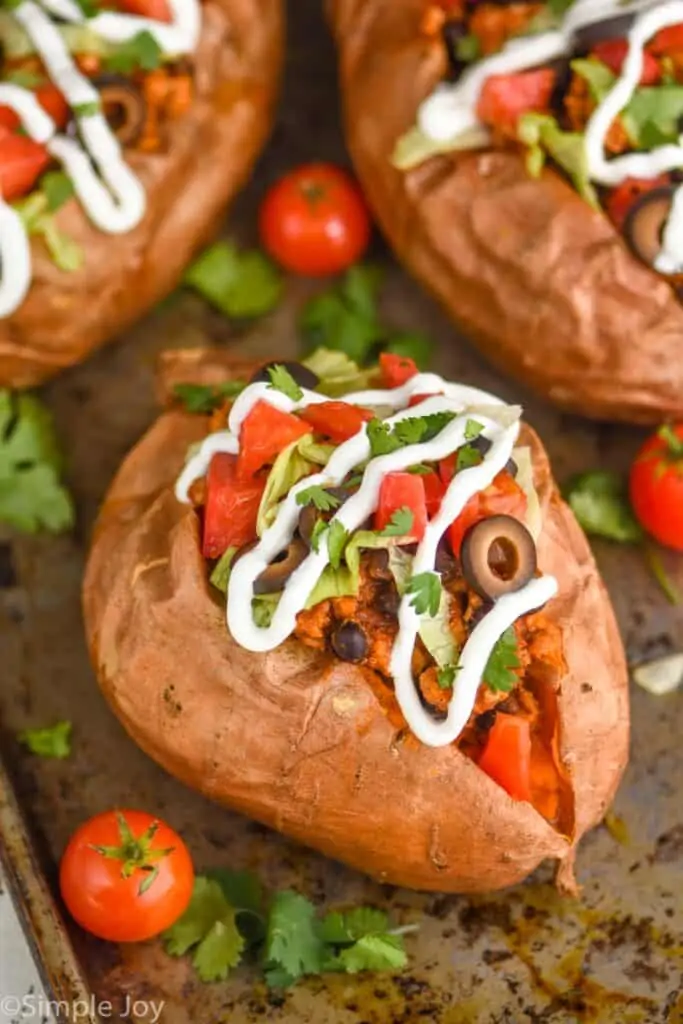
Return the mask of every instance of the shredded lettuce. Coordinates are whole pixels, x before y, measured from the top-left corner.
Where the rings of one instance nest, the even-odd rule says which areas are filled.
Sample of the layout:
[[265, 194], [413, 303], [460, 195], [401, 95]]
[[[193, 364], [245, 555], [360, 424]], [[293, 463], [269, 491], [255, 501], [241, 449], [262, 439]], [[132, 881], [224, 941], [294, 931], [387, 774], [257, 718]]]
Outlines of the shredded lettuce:
[[277, 457], [270, 471], [262, 497], [257, 515], [257, 533], [260, 538], [276, 517], [279, 503], [287, 495], [294, 485], [317, 469], [317, 465], [301, 455], [298, 441], [287, 446]]
[[306, 460], [319, 466], [325, 466], [329, 460], [335, 449], [335, 445], [321, 443], [314, 440], [312, 434], [306, 434], [298, 441], [297, 446], [299, 454]]
[[553, 116], [547, 114], [527, 113], [520, 118], [518, 129], [518, 136], [521, 142], [528, 147], [527, 168], [531, 176], [538, 177], [543, 169], [546, 154], [550, 155], [571, 179], [580, 195], [595, 209], [600, 209], [597, 193], [590, 179], [585, 144], [585, 136], [580, 133], [563, 131]]
[[342, 351], [319, 347], [302, 363], [318, 376], [320, 380], [318, 390], [331, 397], [340, 397], [353, 391], [365, 389], [370, 386], [377, 373], [377, 367], [362, 369]]
[[432, 157], [453, 152], [481, 149], [490, 146], [492, 139], [490, 131], [483, 125], [477, 126], [446, 140], [436, 140], [427, 135], [416, 125], [401, 137], [397, 142], [391, 157], [392, 165], [400, 170], [408, 170], [425, 162]]
[[84, 262], [84, 253], [81, 247], [58, 227], [54, 214], [49, 211], [50, 202], [48, 196], [39, 190], [14, 204], [14, 208], [19, 215], [28, 234], [42, 238], [54, 262], [59, 269], [70, 273], [81, 268]]
[[[111, 43], [95, 33], [87, 24], [64, 24], [59, 26], [60, 35], [70, 53], [86, 53], [90, 55], [104, 57], [108, 56], [114, 47]], [[5, 58], [16, 59], [30, 57], [36, 52], [34, 43], [19, 21], [8, 10], [0, 10], [0, 37]]]
[[533, 477], [533, 465], [530, 448], [526, 446], [515, 448], [512, 455], [518, 469], [516, 481], [527, 497], [526, 525], [534, 540], [538, 539], [542, 526], [542, 516], [540, 504]]

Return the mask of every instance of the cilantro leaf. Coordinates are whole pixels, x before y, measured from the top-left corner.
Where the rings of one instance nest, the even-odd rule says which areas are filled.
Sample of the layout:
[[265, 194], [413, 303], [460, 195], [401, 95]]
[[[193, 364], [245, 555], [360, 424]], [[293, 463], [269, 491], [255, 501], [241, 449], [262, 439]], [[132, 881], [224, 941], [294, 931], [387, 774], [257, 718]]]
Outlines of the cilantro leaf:
[[112, 53], [106, 58], [106, 65], [109, 70], [119, 72], [125, 75], [139, 69], [151, 71], [159, 67], [162, 61], [162, 51], [154, 36], [146, 30], [137, 34], [129, 40], [118, 45]]
[[54, 532], [60, 532], [71, 527], [74, 521], [74, 510], [70, 496], [59, 480], [61, 462], [51, 416], [45, 407], [33, 396], [26, 394], [12, 396], [8, 391], [0, 389], [0, 521], [27, 532], [35, 532], [42, 528]]
[[478, 437], [484, 429], [484, 425], [475, 420], [468, 418], [466, 422], [464, 434], [466, 440], [471, 441]]
[[229, 971], [240, 963], [245, 946], [245, 941], [237, 927], [234, 909], [228, 908], [223, 917], [214, 923], [198, 945], [193, 958], [193, 964], [201, 980], [207, 982], [227, 979]]
[[442, 589], [441, 580], [437, 573], [429, 571], [413, 576], [406, 587], [406, 592], [412, 595], [411, 605], [419, 615], [427, 614], [433, 618], [438, 614], [441, 598]]
[[313, 485], [298, 492], [296, 496], [296, 502], [300, 505], [304, 505], [311, 504], [321, 512], [331, 511], [336, 508], [341, 504], [340, 500], [320, 485]]
[[62, 721], [51, 727], [24, 730], [18, 734], [18, 740], [30, 750], [33, 754], [47, 758], [64, 759], [71, 754], [71, 738], [72, 724], [68, 721]]
[[319, 973], [323, 964], [324, 949], [314, 907], [307, 899], [295, 892], [287, 890], [276, 894], [271, 905], [264, 953], [266, 969], [281, 968], [294, 980], [306, 973]]
[[354, 942], [360, 938], [369, 934], [378, 934], [386, 932], [389, 926], [387, 915], [382, 911], [366, 907], [359, 907], [343, 913], [335, 911], [328, 913], [322, 923], [322, 936], [325, 942], [334, 945], [341, 945]]
[[389, 425], [377, 418], [374, 418], [367, 423], [367, 435], [370, 445], [372, 457], [375, 457], [391, 453], [400, 447], [400, 443], [393, 434]]
[[322, 346], [331, 351], [341, 351], [357, 364], [362, 364], [367, 360], [375, 344], [381, 341], [384, 333], [377, 316], [376, 297], [381, 280], [381, 273], [377, 268], [366, 265], [355, 265], [350, 268], [341, 284], [311, 299], [304, 307], [300, 321], [300, 329], [310, 350]]
[[407, 963], [407, 957], [401, 937], [387, 933], [382, 935], [368, 935], [361, 938], [350, 947], [342, 950], [339, 954], [338, 961], [343, 970], [348, 973], [353, 974], [363, 971], [397, 971], [405, 967]]
[[483, 460], [483, 456], [481, 452], [471, 445], [465, 445], [458, 449], [456, 457], [456, 471], [458, 472], [480, 464]]
[[447, 665], [437, 670], [437, 681], [440, 688], [444, 690], [448, 690], [452, 689], [459, 667], [452, 665]]
[[182, 956], [205, 937], [216, 922], [220, 920], [230, 910], [219, 882], [199, 874], [195, 880], [192, 896], [188, 908], [174, 924], [162, 934], [167, 953], [172, 956]]
[[328, 525], [324, 520], [319, 518], [316, 522], [311, 532], [310, 541], [311, 549], [316, 553], [318, 553], [320, 549], [320, 540], [330, 527]]
[[47, 207], [50, 212], [54, 212], [62, 206], [75, 194], [75, 190], [72, 181], [64, 172], [58, 171], [49, 171], [42, 176], [40, 183], [40, 187], [47, 200]]
[[492, 651], [484, 671], [483, 681], [493, 692], [510, 692], [518, 682], [518, 677], [515, 670], [520, 667], [516, 635], [514, 627], [509, 627], [497, 641]]
[[303, 397], [303, 390], [295, 380], [289, 371], [281, 363], [268, 367], [268, 372], [270, 379], [268, 387], [282, 392], [294, 402], [299, 402]]
[[328, 538], [328, 551], [330, 563], [334, 569], [338, 569], [340, 565], [342, 555], [348, 540], [348, 532], [339, 520], [335, 520], [330, 524]]
[[380, 532], [380, 536], [387, 537], [403, 537], [409, 534], [414, 522], [414, 515], [411, 509], [405, 505], [394, 512], [388, 524]]
[[564, 491], [564, 495], [581, 526], [587, 534], [602, 537], [613, 541], [627, 543], [639, 543], [643, 538], [643, 532], [633, 513], [628, 500], [625, 483], [619, 475], [611, 472], [598, 470], [582, 474], [571, 479]]
[[402, 445], [408, 445], [428, 442], [437, 436], [455, 418], [455, 414], [448, 412], [442, 412], [419, 417], [410, 417], [396, 423], [393, 429], [393, 433]]
[[281, 297], [283, 285], [280, 273], [264, 255], [257, 251], [240, 252], [235, 245], [226, 241], [219, 241], [204, 251], [186, 271], [183, 283], [195, 290], [213, 306], [230, 317], [239, 318], [256, 317], [270, 312], [278, 303]]
[[237, 396], [246, 386], [246, 382], [241, 380], [231, 380], [213, 386], [190, 383], [177, 383], [173, 390], [174, 395], [181, 400], [188, 412], [202, 414], [210, 413], [220, 406], [224, 400]]

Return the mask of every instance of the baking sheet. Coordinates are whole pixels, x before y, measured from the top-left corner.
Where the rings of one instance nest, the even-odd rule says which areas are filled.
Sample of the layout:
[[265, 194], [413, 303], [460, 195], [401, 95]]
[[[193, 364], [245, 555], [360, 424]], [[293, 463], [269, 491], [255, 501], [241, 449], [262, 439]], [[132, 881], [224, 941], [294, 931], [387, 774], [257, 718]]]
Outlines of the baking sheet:
[[[142, 807], [165, 817], [185, 836], [200, 866], [250, 867], [273, 887], [295, 886], [323, 905], [369, 902], [386, 907], [400, 923], [420, 923], [419, 936], [409, 939], [410, 966], [402, 976], [334, 977], [301, 985], [285, 996], [269, 994], [247, 968], [224, 984], [199, 984], [188, 962], [169, 959], [156, 943], [120, 949], [73, 932], [77, 968], [97, 998], [123, 1014], [133, 1001], [164, 1001], [163, 1021], [172, 1024], [252, 1024], [407, 1024], [411, 1022], [502, 1024], [585, 1021], [597, 1024], [681, 1024], [683, 1020], [683, 812], [679, 788], [683, 774], [683, 693], [658, 699], [634, 688], [632, 761], [609, 823], [585, 839], [577, 865], [584, 901], [562, 901], [553, 892], [546, 869], [513, 891], [482, 898], [425, 895], [379, 886], [205, 801], [168, 777], [131, 744], [101, 699], [88, 662], [82, 634], [79, 589], [89, 532], [101, 497], [119, 461], [155, 416], [151, 373], [155, 355], [164, 348], [218, 342], [255, 356], [296, 354], [296, 315], [306, 295], [317, 289], [292, 280], [284, 306], [244, 334], [189, 295], [176, 296], [136, 327], [126, 339], [44, 389], [69, 455], [68, 477], [78, 504], [78, 525], [73, 537], [27, 538], [0, 533], [0, 716], [3, 747], [22, 807], [36, 835], [47, 885], [54, 890], [57, 860], [71, 832], [85, 817], [114, 804]], [[312, 158], [342, 159], [332, 52], [318, 0], [294, 0], [289, 5], [291, 35], [286, 89], [272, 142], [251, 185], [231, 217], [231, 233], [246, 243], [254, 243], [254, 212], [265, 187], [290, 165]], [[489, 371], [441, 314], [378, 246], [377, 255], [387, 269], [384, 316], [398, 327], [425, 329], [440, 341], [438, 371], [524, 402], [528, 418], [544, 437], [560, 480], [579, 469], [626, 466], [641, 437], [637, 431], [592, 425], [552, 411]], [[634, 551], [602, 545], [597, 551], [633, 662], [667, 652], [683, 644], [683, 610], [669, 607]], [[63, 719], [74, 722], [74, 754], [66, 763], [30, 758], [15, 741], [18, 730]], [[26, 848], [9, 846], [7, 832], [1, 838], [20, 880], [15, 888], [26, 906], [25, 878], [40, 888], [42, 875]], [[52, 945], [36, 934], [54, 986], [54, 963], [69, 953], [63, 939]], [[683, 585], [683, 574], [673, 561], [669, 567]], [[48, 895], [46, 912], [54, 923]]]

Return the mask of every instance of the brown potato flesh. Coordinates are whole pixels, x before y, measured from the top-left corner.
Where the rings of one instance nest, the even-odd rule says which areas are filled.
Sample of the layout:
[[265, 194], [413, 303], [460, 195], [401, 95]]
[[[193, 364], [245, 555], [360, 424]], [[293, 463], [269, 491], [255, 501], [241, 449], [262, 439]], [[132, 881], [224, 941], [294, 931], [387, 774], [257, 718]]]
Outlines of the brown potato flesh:
[[[103, 693], [132, 738], [165, 769], [205, 795], [380, 880], [423, 890], [488, 891], [523, 880], [545, 857], [559, 862], [559, 885], [574, 892], [573, 860], [578, 839], [605, 816], [627, 760], [629, 730], [627, 676], [622, 646], [610, 604], [584, 536], [556, 489], [545, 453], [536, 435], [525, 426], [524, 442], [531, 445], [544, 523], [539, 545], [539, 566], [559, 579], [559, 595], [545, 611], [562, 628], [567, 674], [553, 683], [558, 708], [561, 760], [574, 792], [574, 830], [563, 837], [528, 804], [514, 801], [455, 746], [433, 749], [405, 739], [383, 711], [364, 670], [291, 640], [269, 654], [257, 655], [238, 647], [227, 631], [223, 603], [209, 584], [201, 550], [198, 517], [191, 507], [176, 502], [172, 488], [190, 445], [205, 436], [208, 419], [174, 409], [164, 412], [124, 462], [105, 499], [97, 522], [84, 583], [84, 613], [91, 658]], [[161, 387], [166, 393], [179, 381], [210, 383], [250, 372], [248, 363], [232, 367], [224, 352], [171, 352], [162, 363]]]
[[196, 94], [190, 111], [168, 126], [168, 149], [160, 154], [127, 153], [125, 158], [138, 175], [147, 192], [147, 211], [139, 226], [123, 235], [106, 235], [90, 223], [77, 201], [72, 199], [56, 214], [58, 226], [85, 251], [84, 267], [74, 272], [60, 272], [40, 242], [32, 242], [33, 280], [27, 297], [14, 314], [0, 321], [0, 386], [25, 387], [36, 385], [83, 358], [134, 322], [176, 286], [192, 257], [220, 228], [225, 209], [250, 172], [270, 129], [280, 74], [284, 41], [283, 0], [209, 0], [202, 4], [202, 32], [194, 57]]
[[360, 180], [380, 226], [402, 263], [427, 287], [493, 364], [557, 405], [596, 418], [648, 424], [683, 416], [683, 308], [668, 283], [638, 260], [604, 214], [591, 209], [562, 177], [547, 169], [539, 180], [528, 177], [521, 154], [503, 150], [437, 157], [405, 173], [391, 166], [391, 157], [397, 140], [415, 124], [419, 105], [445, 76], [445, 57], [441, 43], [421, 36], [419, 27], [426, 0], [329, 0], [328, 8], [338, 44], [347, 142]]

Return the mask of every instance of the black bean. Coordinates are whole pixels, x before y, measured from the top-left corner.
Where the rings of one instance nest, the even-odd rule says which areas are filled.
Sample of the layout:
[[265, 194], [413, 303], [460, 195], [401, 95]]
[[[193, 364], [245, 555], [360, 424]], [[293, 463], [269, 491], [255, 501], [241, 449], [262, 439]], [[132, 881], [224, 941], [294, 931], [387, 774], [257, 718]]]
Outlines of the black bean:
[[331, 644], [334, 651], [341, 660], [356, 663], [362, 661], [367, 654], [368, 648], [368, 641], [362, 628], [355, 622], [347, 620], [335, 629], [331, 637]]

